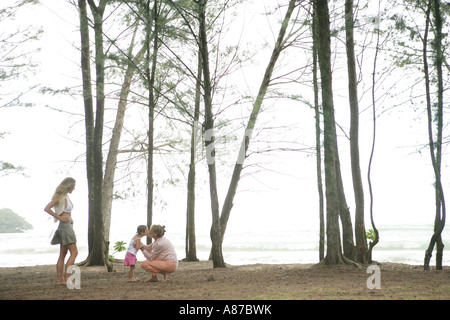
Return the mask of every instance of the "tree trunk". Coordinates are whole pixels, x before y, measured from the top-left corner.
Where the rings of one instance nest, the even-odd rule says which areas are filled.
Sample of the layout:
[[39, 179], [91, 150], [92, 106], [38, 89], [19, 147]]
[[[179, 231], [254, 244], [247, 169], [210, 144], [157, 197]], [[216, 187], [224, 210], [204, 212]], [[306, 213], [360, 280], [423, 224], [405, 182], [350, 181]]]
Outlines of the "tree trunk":
[[320, 119], [319, 93], [317, 69], [318, 65], [318, 31], [316, 1], [313, 4], [313, 21], [312, 25], [313, 39], [313, 76], [314, 98], [315, 120], [316, 151], [316, 166], [317, 180], [319, 199], [319, 261], [324, 260], [325, 248], [325, 230], [324, 207], [324, 200], [322, 176], [322, 155]]
[[336, 148], [337, 144], [333, 102], [332, 83], [331, 62], [330, 33], [329, 14], [328, 9], [327, 0], [317, 0], [317, 11], [319, 30], [319, 64], [321, 73], [324, 128], [324, 149], [326, 200], [326, 215], [327, 219], [326, 224], [327, 245], [326, 256], [323, 263], [332, 265], [343, 263], [343, 258], [340, 239], [339, 220], [339, 194], [336, 167], [338, 154]]
[[[442, 270], [442, 259], [444, 247], [441, 236], [443, 230], [445, 226], [446, 214], [445, 200], [444, 195], [441, 178], [442, 133], [443, 125], [443, 91], [442, 68], [443, 59], [442, 46], [442, 19], [440, 11], [440, 0], [430, 0], [427, 11], [426, 24], [426, 30], [423, 45], [424, 68], [427, 96], [427, 104], [428, 126], [430, 153], [435, 176], [435, 185], [436, 207], [434, 231], [428, 247], [425, 254], [424, 265], [424, 270], [429, 270], [430, 261], [434, 247], [437, 243], [436, 269]], [[434, 140], [432, 127], [433, 121], [431, 106], [430, 82], [428, 73], [427, 50], [427, 42], [428, 30], [430, 22], [430, 10], [432, 9], [435, 22], [435, 38], [433, 47], [435, 55], [435, 64], [437, 72], [437, 92], [438, 98], [436, 116], [435, 120], [437, 127], [436, 129], [437, 133], [436, 143]]]
[[282, 23], [276, 43], [259, 89], [257, 97], [253, 105], [253, 108], [244, 135], [232, 175], [227, 194], [225, 199], [220, 218], [220, 245], [222, 245], [223, 240], [227, 224], [233, 205], [234, 197], [235, 197], [243, 166], [249, 145], [256, 122], [258, 116], [266, 93], [269, 86], [275, 65], [278, 58], [285, 45], [284, 38], [290, 18], [295, 7], [295, 0], [290, 0], [288, 8]]
[[336, 147], [335, 145], [336, 155], [335, 160], [337, 187], [338, 194], [339, 212], [339, 216], [341, 221], [342, 227], [342, 232], [343, 250], [344, 256], [350, 259], [354, 259], [354, 253], [355, 249], [353, 237], [353, 229], [350, 212], [349, 206], [347, 204], [343, 184], [340, 167], [339, 152], [338, 150], [337, 139], [335, 139]]
[[[109, 240], [109, 236], [110, 228], [113, 197], [115, 172], [120, 141], [127, 104], [127, 99], [130, 92], [131, 83], [136, 71], [136, 67], [140, 62], [144, 56], [145, 50], [145, 44], [132, 59], [132, 51], [134, 47], [134, 35], [128, 54], [128, 63], [123, 82], [120, 93], [118, 106], [115, 123], [112, 131], [112, 135], [105, 167], [105, 171], [103, 185], [103, 207], [102, 205], [105, 233], [105, 239]], [[135, 33], [136, 35], [137, 28], [136, 27]]]
[[[152, 224], [153, 212], [153, 192], [154, 186], [153, 171], [154, 137], [154, 112], [156, 105], [156, 101], [154, 91], [158, 47], [158, 8], [157, 4], [158, 0], [154, 0], [153, 13], [154, 30], [153, 41], [152, 65], [150, 70], [150, 38], [151, 30], [150, 7], [150, 0], [147, 1], [147, 37], [146, 41], [147, 47], [147, 78], [149, 94], [149, 110], [148, 147], [147, 172], [147, 224], [150, 228]], [[147, 244], [150, 244], [152, 240], [151, 237], [147, 237]]]
[[442, 262], [444, 245], [443, 243], [441, 234], [445, 226], [446, 212], [445, 202], [441, 176], [442, 143], [443, 125], [443, 75], [442, 68], [443, 62], [442, 39], [443, 38], [442, 31], [442, 19], [439, 0], [434, 0], [433, 15], [434, 15], [436, 34], [436, 39], [434, 43], [435, 58], [435, 62], [437, 73], [437, 87], [438, 102], [437, 106], [438, 110], [437, 113], [437, 143], [436, 147], [437, 151], [437, 167], [438, 171], [436, 184], [437, 193], [436, 191], [438, 205], [436, 209], [435, 230], [437, 246], [436, 259], [436, 270], [442, 270]]
[[210, 234], [212, 245], [211, 251], [214, 268], [221, 267], [225, 267], [222, 251], [221, 228], [219, 213], [219, 205], [217, 189], [217, 184], [216, 167], [214, 159], [215, 155], [215, 149], [214, 124], [212, 108], [212, 94], [210, 73], [209, 64], [209, 56], [207, 43], [206, 24], [205, 10], [206, 4], [206, 0], [198, 0], [199, 10], [199, 21], [200, 27], [199, 40], [199, 44], [202, 60], [202, 64], [204, 83], [205, 125], [205, 144], [207, 155], [209, 179], [212, 219], [212, 224]]
[[[92, 127], [87, 130], [87, 164], [89, 195], [89, 221], [88, 242], [90, 246], [89, 253], [84, 265], [90, 266], [97, 265], [101, 266], [106, 265], [110, 271], [111, 267], [108, 260], [108, 244], [104, 236], [104, 232], [102, 212], [102, 191], [103, 173], [102, 150], [104, 112], [104, 105], [105, 101], [104, 92], [104, 63], [105, 59], [103, 49], [103, 31], [102, 29], [103, 17], [106, 1], [102, 0], [97, 7], [92, 0], [88, 0], [91, 11], [94, 17], [95, 51], [96, 79], [96, 101], [95, 126], [93, 122], [93, 110], [92, 105], [86, 97], [87, 93], [93, 90], [84, 90], [86, 117], [86, 126]], [[85, 50], [89, 50], [88, 28], [87, 24], [88, 20], [85, 0], [79, 0], [80, 16], [80, 25], [82, 40], [82, 46]], [[84, 78], [83, 81], [84, 85], [90, 86], [90, 75], [88, 84]], [[87, 76], [85, 68], [83, 67], [83, 77]], [[87, 57], [83, 51], [82, 60]], [[89, 61], [83, 61], [83, 65], [89, 63]], [[88, 104], [86, 108], [86, 101]]]
[[79, 0], [78, 3], [80, 18], [81, 48], [81, 62], [82, 70], [83, 92], [85, 115], [86, 143], [86, 164], [88, 188], [88, 206], [89, 210], [88, 225], [88, 251], [92, 251], [93, 241], [93, 237], [94, 215], [90, 212], [94, 206], [93, 203], [94, 198], [93, 173], [93, 165], [94, 161], [93, 154], [94, 124], [94, 117], [92, 92], [91, 77], [90, 54], [89, 29], [86, 2], [86, 0]]
[[346, 0], [345, 5], [346, 44], [347, 52], [347, 60], [349, 84], [349, 97], [351, 121], [350, 126], [350, 141], [351, 163], [353, 187], [355, 196], [355, 228], [356, 250], [356, 261], [363, 263], [367, 263], [367, 242], [364, 218], [364, 194], [361, 175], [359, 148], [359, 112], [357, 88], [357, 83], [356, 68], [354, 46], [354, 37], [353, 0]]
[[196, 168], [196, 156], [197, 144], [199, 140], [198, 138], [201, 134], [201, 129], [198, 124], [200, 111], [201, 85], [202, 73], [202, 63], [201, 54], [199, 50], [198, 59], [198, 65], [196, 85], [194, 117], [193, 122], [191, 137], [190, 163], [189, 167], [188, 182], [187, 206], [186, 235], [186, 256], [185, 261], [198, 261], [196, 253], [195, 217], [195, 190]]
[[[371, 90], [372, 100], [372, 117], [373, 124], [372, 145], [369, 160], [367, 178], [368, 176], [368, 182], [370, 201], [370, 215], [371, 223], [373, 230], [375, 234], [375, 238], [369, 242], [369, 246], [367, 256], [367, 260], [370, 264], [372, 261], [372, 251], [374, 247], [378, 244], [379, 240], [379, 233], [376, 227], [374, 222], [373, 209], [373, 205], [374, 201], [372, 184], [371, 177], [372, 164], [374, 155], [376, 138], [376, 101], [375, 94], [376, 76], [378, 53], [379, 52], [380, 34], [379, 25], [377, 28], [376, 26], [377, 37], [377, 41], [375, 49], [375, 54], [373, 66], [372, 77], [372, 86]], [[380, 0], [377, 4], [380, 6]], [[379, 15], [380, 9], [379, 7], [378, 13]]]
[[104, 265], [105, 261], [105, 244], [102, 212], [102, 192], [103, 170], [102, 149], [105, 96], [104, 98], [104, 63], [103, 40], [103, 35], [102, 24], [105, 1], [103, 1], [103, 7], [96, 7], [89, 1], [94, 18], [95, 52], [96, 78], [96, 103], [94, 143], [94, 185], [95, 199], [93, 212], [95, 216], [95, 223], [94, 244], [93, 249], [89, 255], [90, 265]]

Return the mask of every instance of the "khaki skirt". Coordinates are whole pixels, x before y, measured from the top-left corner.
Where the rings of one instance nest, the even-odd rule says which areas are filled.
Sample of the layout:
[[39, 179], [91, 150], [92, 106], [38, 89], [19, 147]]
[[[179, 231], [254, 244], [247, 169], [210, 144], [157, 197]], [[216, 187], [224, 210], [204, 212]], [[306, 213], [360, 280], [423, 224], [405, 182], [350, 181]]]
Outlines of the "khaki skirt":
[[60, 222], [60, 223], [51, 241], [51, 244], [54, 245], [58, 244], [65, 245], [76, 243], [76, 237], [75, 233], [73, 229], [73, 222], [71, 221], [69, 222]]

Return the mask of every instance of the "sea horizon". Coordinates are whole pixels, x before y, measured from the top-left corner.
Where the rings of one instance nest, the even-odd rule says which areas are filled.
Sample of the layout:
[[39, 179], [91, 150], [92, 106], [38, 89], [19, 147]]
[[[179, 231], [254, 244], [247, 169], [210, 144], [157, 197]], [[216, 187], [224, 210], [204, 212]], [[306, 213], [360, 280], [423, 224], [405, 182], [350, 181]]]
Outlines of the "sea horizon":
[[[225, 262], [230, 265], [267, 264], [313, 264], [319, 262], [319, 230], [314, 227], [304, 227], [299, 230], [285, 230], [276, 234], [268, 234], [259, 230], [249, 230], [243, 231], [228, 229], [223, 243], [223, 254]], [[432, 225], [416, 224], [418, 225], [388, 225], [377, 227], [380, 233], [380, 241], [374, 248], [372, 254], [374, 261], [383, 262], [402, 263], [412, 265], [423, 265], [424, 256], [432, 235]], [[52, 265], [57, 262], [59, 251], [59, 246], [50, 244], [52, 232], [40, 229], [27, 231], [23, 233], [0, 233], [0, 240], [4, 244], [0, 248], [0, 268], [42, 265]], [[207, 232], [196, 234], [197, 259], [208, 261], [211, 245], [211, 241]], [[114, 244], [118, 241], [124, 241], [126, 248], [132, 236], [124, 232], [112, 232], [110, 236], [110, 255], [117, 259], [123, 259], [126, 251], [114, 252]], [[179, 260], [185, 259], [185, 232], [173, 232], [165, 234], [175, 246]], [[77, 236], [78, 256], [76, 262], [84, 261], [88, 254], [86, 233], [78, 232]], [[446, 254], [445, 248], [449, 247], [450, 231], [444, 228], [443, 234], [444, 250], [443, 265], [450, 266], [450, 256]], [[435, 265], [435, 249], [430, 264]], [[144, 260], [143, 254], [138, 253], [138, 261]]]

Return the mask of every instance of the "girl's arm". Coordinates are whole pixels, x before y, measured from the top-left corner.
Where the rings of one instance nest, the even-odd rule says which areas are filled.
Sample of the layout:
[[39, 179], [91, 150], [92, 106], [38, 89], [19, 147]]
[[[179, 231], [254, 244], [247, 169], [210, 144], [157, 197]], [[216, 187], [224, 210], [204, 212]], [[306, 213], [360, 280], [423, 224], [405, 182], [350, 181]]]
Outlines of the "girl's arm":
[[145, 246], [141, 243], [141, 239], [139, 238], [137, 238], [136, 241], [135, 248], [139, 250], [140, 249], [144, 247]]

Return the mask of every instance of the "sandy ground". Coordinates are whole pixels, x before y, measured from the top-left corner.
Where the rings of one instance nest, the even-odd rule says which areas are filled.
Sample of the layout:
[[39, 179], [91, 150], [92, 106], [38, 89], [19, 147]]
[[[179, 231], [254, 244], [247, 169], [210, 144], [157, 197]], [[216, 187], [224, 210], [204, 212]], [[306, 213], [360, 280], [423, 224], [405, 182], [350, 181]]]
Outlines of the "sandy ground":
[[[344, 300], [405, 300], [450, 300], [450, 267], [444, 267], [444, 270], [434, 270], [424, 271], [422, 267], [400, 264], [384, 263], [378, 264], [380, 277], [380, 289], [369, 289], [367, 285], [368, 278], [376, 274], [367, 270], [368, 265], [358, 268], [350, 265], [334, 266], [295, 264], [279, 265], [253, 265], [233, 266], [213, 269], [211, 261], [180, 262], [178, 270], [171, 275], [168, 282], [146, 283], [150, 275], [137, 265], [135, 274], [141, 281], [131, 284], [127, 280], [129, 269], [119, 263], [114, 264], [115, 271], [108, 273], [105, 267], [80, 267], [80, 289], [69, 289], [66, 285], [56, 285], [56, 270], [54, 265], [28, 267], [0, 268], [0, 300], [7, 300], [180, 300], [329, 300], [333, 299]], [[369, 279], [369, 284], [376, 285], [376, 282]]]

